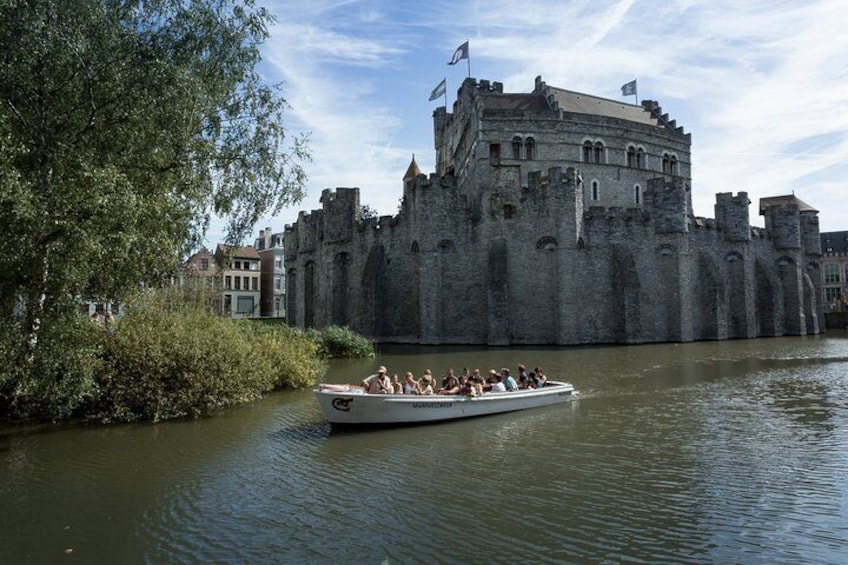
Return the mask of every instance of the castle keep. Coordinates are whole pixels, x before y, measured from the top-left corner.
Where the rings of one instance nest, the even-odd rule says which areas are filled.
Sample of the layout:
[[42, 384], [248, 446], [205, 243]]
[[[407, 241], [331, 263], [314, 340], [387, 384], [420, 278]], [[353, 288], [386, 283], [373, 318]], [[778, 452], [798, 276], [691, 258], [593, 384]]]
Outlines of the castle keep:
[[501, 83], [466, 78], [450, 113], [443, 106], [433, 113], [437, 172], [425, 177], [413, 161], [403, 181], [403, 198], [398, 215], [361, 220], [358, 188], [323, 190], [320, 210], [300, 214], [296, 223], [284, 229], [289, 323], [300, 327], [345, 325], [379, 342], [491, 344], [582, 344], [668, 342], [819, 333], [821, 293], [818, 260], [821, 253], [817, 211], [790, 195], [760, 200], [760, 212], [765, 218], [765, 229], [750, 226], [747, 192], [717, 194], [714, 219], [693, 216], [691, 194], [691, 137], [652, 100], [633, 105], [551, 87], [538, 78], [531, 93], [504, 93]]

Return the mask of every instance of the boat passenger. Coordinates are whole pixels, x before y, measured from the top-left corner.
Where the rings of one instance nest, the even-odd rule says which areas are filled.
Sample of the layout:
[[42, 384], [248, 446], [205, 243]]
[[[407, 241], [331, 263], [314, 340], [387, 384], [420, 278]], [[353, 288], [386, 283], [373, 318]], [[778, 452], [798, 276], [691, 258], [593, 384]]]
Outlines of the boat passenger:
[[403, 394], [403, 386], [400, 382], [397, 374], [396, 373], [392, 375], [391, 382], [393, 394]]
[[419, 383], [415, 380], [412, 372], [407, 372], [405, 375], [405, 379], [403, 383], [403, 394], [420, 394]]
[[366, 392], [373, 394], [389, 394], [393, 393], [393, 389], [392, 384], [387, 374], [387, 370], [384, 366], [380, 366], [377, 373], [363, 380], [362, 385]]
[[507, 368], [502, 368], [501, 373], [502, 381], [506, 390], [509, 391], [514, 391], [518, 390], [518, 385], [514, 378], [510, 374], [510, 370]]
[[455, 372], [453, 368], [449, 368], [446, 373], [445, 377], [442, 380], [439, 390], [446, 388], [449, 379], [454, 379], [458, 385], [458, 381], [459, 382], [455, 375]]
[[490, 372], [490, 376], [494, 378], [494, 382], [492, 382], [490, 390], [492, 392], [506, 392], [506, 388], [502, 380], [502, 376], [493, 369]]
[[532, 379], [528, 373], [524, 364], [518, 364], [518, 371], [519, 375], [517, 380], [519, 389], [525, 389], [531, 387]]
[[473, 379], [466, 376], [460, 376], [460, 387], [459, 394], [471, 396], [477, 396], [477, 391], [476, 384]]
[[460, 389], [459, 381], [457, 379], [453, 374], [453, 370], [449, 370], [449, 374], [443, 382], [443, 386], [439, 388], [436, 394], [443, 395], [454, 395], [459, 393]]
[[429, 369], [427, 369], [421, 379], [419, 383], [419, 390], [418, 394], [423, 395], [434, 395], [433, 383], [433, 379]]
[[482, 383], [482, 387], [484, 391], [491, 391], [493, 386], [497, 381], [497, 371], [493, 369], [490, 369], [487, 376], [486, 380]]
[[542, 367], [535, 367], [533, 378], [534, 388], [541, 388], [545, 386], [547, 382], [547, 379], [543, 372]]

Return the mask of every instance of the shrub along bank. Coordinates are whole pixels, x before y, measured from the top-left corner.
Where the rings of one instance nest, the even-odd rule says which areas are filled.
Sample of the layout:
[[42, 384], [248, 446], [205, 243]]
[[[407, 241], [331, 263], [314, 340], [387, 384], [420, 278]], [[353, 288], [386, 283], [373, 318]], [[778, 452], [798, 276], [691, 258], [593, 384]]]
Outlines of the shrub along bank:
[[[8, 420], [59, 420], [76, 417], [102, 422], [157, 421], [174, 418], [203, 416], [219, 409], [254, 400], [274, 389], [307, 387], [316, 383], [325, 372], [326, 365], [323, 359], [331, 356], [374, 356], [370, 342], [346, 328], [331, 327], [319, 332], [304, 332], [280, 325], [216, 317], [203, 303], [175, 299], [174, 293], [148, 293], [134, 300], [122, 318], [107, 328], [83, 319], [68, 320], [61, 331], [46, 332], [41, 351], [52, 353], [37, 356], [41, 361], [30, 370], [0, 369], [0, 412]], [[12, 354], [15, 340], [8, 335], [0, 343], [0, 353]]]

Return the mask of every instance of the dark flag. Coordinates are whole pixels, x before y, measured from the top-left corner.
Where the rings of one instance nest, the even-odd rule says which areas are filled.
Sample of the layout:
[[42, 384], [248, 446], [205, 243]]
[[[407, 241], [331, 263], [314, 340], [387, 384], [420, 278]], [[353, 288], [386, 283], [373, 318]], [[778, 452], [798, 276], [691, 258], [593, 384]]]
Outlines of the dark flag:
[[453, 65], [464, 59], [469, 59], [469, 44], [467, 40], [457, 48], [454, 53], [450, 62], [448, 62], [448, 65]]
[[627, 83], [621, 86], [622, 95], [625, 96], [636, 95], [637, 82], [634, 78], [634, 80]]

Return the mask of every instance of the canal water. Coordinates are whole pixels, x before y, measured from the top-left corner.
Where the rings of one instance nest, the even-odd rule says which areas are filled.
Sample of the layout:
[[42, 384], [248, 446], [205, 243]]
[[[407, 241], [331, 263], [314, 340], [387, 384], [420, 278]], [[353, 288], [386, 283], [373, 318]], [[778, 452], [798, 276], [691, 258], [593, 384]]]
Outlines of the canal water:
[[259, 402], [198, 421], [26, 431], [1, 431], [0, 443], [0, 563], [567, 563], [844, 563], [848, 549], [848, 334], [836, 331], [824, 336], [638, 346], [567, 348], [385, 348], [377, 360], [333, 362], [327, 380], [352, 383], [381, 363], [394, 372], [510, 366], [542, 365], [550, 377], [571, 380], [581, 395], [563, 405], [444, 424], [360, 432], [335, 432], [324, 422], [310, 391], [276, 393]]

